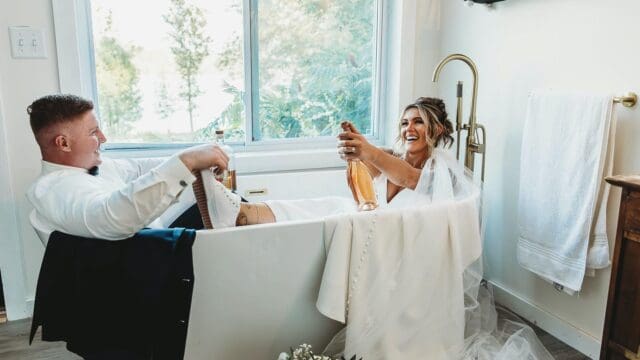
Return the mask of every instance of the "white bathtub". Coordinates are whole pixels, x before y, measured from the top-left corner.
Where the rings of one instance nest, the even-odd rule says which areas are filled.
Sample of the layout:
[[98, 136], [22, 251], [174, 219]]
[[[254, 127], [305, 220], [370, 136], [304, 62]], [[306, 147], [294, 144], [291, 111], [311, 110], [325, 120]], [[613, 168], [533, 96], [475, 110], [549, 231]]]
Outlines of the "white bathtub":
[[[187, 340], [185, 359], [192, 360], [248, 360], [277, 359], [278, 354], [302, 343], [310, 343], [318, 354], [340, 328], [340, 324], [321, 315], [315, 306], [326, 256], [323, 239], [323, 230], [321, 221], [302, 221], [206, 231], [199, 231], [193, 249], [194, 256], [195, 284]], [[239, 179], [239, 193], [244, 195], [247, 190], [267, 189], [267, 195], [247, 196], [251, 202], [269, 199], [289, 199], [335, 195], [350, 196], [346, 184], [344, 170], [247, 176]]]

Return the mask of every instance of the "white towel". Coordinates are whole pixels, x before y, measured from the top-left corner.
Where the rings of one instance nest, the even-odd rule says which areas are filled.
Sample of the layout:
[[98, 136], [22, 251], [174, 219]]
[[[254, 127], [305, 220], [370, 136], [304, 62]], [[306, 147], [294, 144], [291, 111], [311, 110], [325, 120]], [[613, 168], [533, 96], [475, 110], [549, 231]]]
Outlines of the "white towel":
[[519, 218], [520, 230], [518, 248], [518, 261], [525, 268], [563, 287], [570, 293], [581, 289], [586, 268], [602, 268], [609, 265], [609, 252], [606, 231], [606, 205], [609, 187], [602, 179], [611, 169], [613, 146], [613, 138], [611, 129], [615, 129], [612, 95], [575, 94], [537, 91], [530, 95], [522, 145], [519, 202]]

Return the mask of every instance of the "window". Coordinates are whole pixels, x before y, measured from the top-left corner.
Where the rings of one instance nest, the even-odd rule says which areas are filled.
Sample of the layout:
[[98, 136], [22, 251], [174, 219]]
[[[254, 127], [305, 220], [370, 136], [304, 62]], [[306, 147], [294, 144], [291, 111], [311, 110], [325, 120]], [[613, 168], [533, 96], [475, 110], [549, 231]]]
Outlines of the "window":
[[77, 0], [86, 11], [77, 10], [78, 18], [87, 17], [87, 42], [91, 43], [88, 66], [93, 82], [90, 87], [90, 96], [96, 101], [101, 125], [111, 144], [130, 147], [158, 144], [192, 143], [210, 140], [216, 128], [224, 129], [228, 141], [244, 146], [334, 142], [341, 121], [346, 118], [356, 123], [361, 132], [373, 137], [378, 135], [377, 121], [381, 49], [381, 0], [157, 0], [152, 3], [132, 0]]

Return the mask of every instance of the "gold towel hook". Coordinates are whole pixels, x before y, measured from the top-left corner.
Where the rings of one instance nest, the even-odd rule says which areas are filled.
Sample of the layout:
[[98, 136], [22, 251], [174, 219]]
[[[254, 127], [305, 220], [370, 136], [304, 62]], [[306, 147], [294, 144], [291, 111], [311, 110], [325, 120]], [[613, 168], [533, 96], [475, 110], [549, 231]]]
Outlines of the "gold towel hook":
[[635, 106], [637, 102], [638, 98], [637, 94], [633, 92], [629, 92], [624, 95], [619, 97], [614, 97], [614, 100], [613, 98], [614, 103], [620, 103], [624, 106], [630, 108]]

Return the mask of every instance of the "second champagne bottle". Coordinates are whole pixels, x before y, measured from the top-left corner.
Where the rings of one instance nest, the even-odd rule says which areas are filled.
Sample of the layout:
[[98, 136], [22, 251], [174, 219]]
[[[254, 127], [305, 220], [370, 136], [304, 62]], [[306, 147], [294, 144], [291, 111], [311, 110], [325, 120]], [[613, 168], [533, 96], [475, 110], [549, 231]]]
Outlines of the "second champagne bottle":
[[222, 182], [225, 187], [234, 192], [237, 190], [236, 178], [235, 155], [233, 149], [229, 145], [225, 144], [224, 135], [224, 130], [215, 130], [216, 139], [215, 143], [228, 155], [229, 159], [227, 170], [215, 176], [218, 181]]

